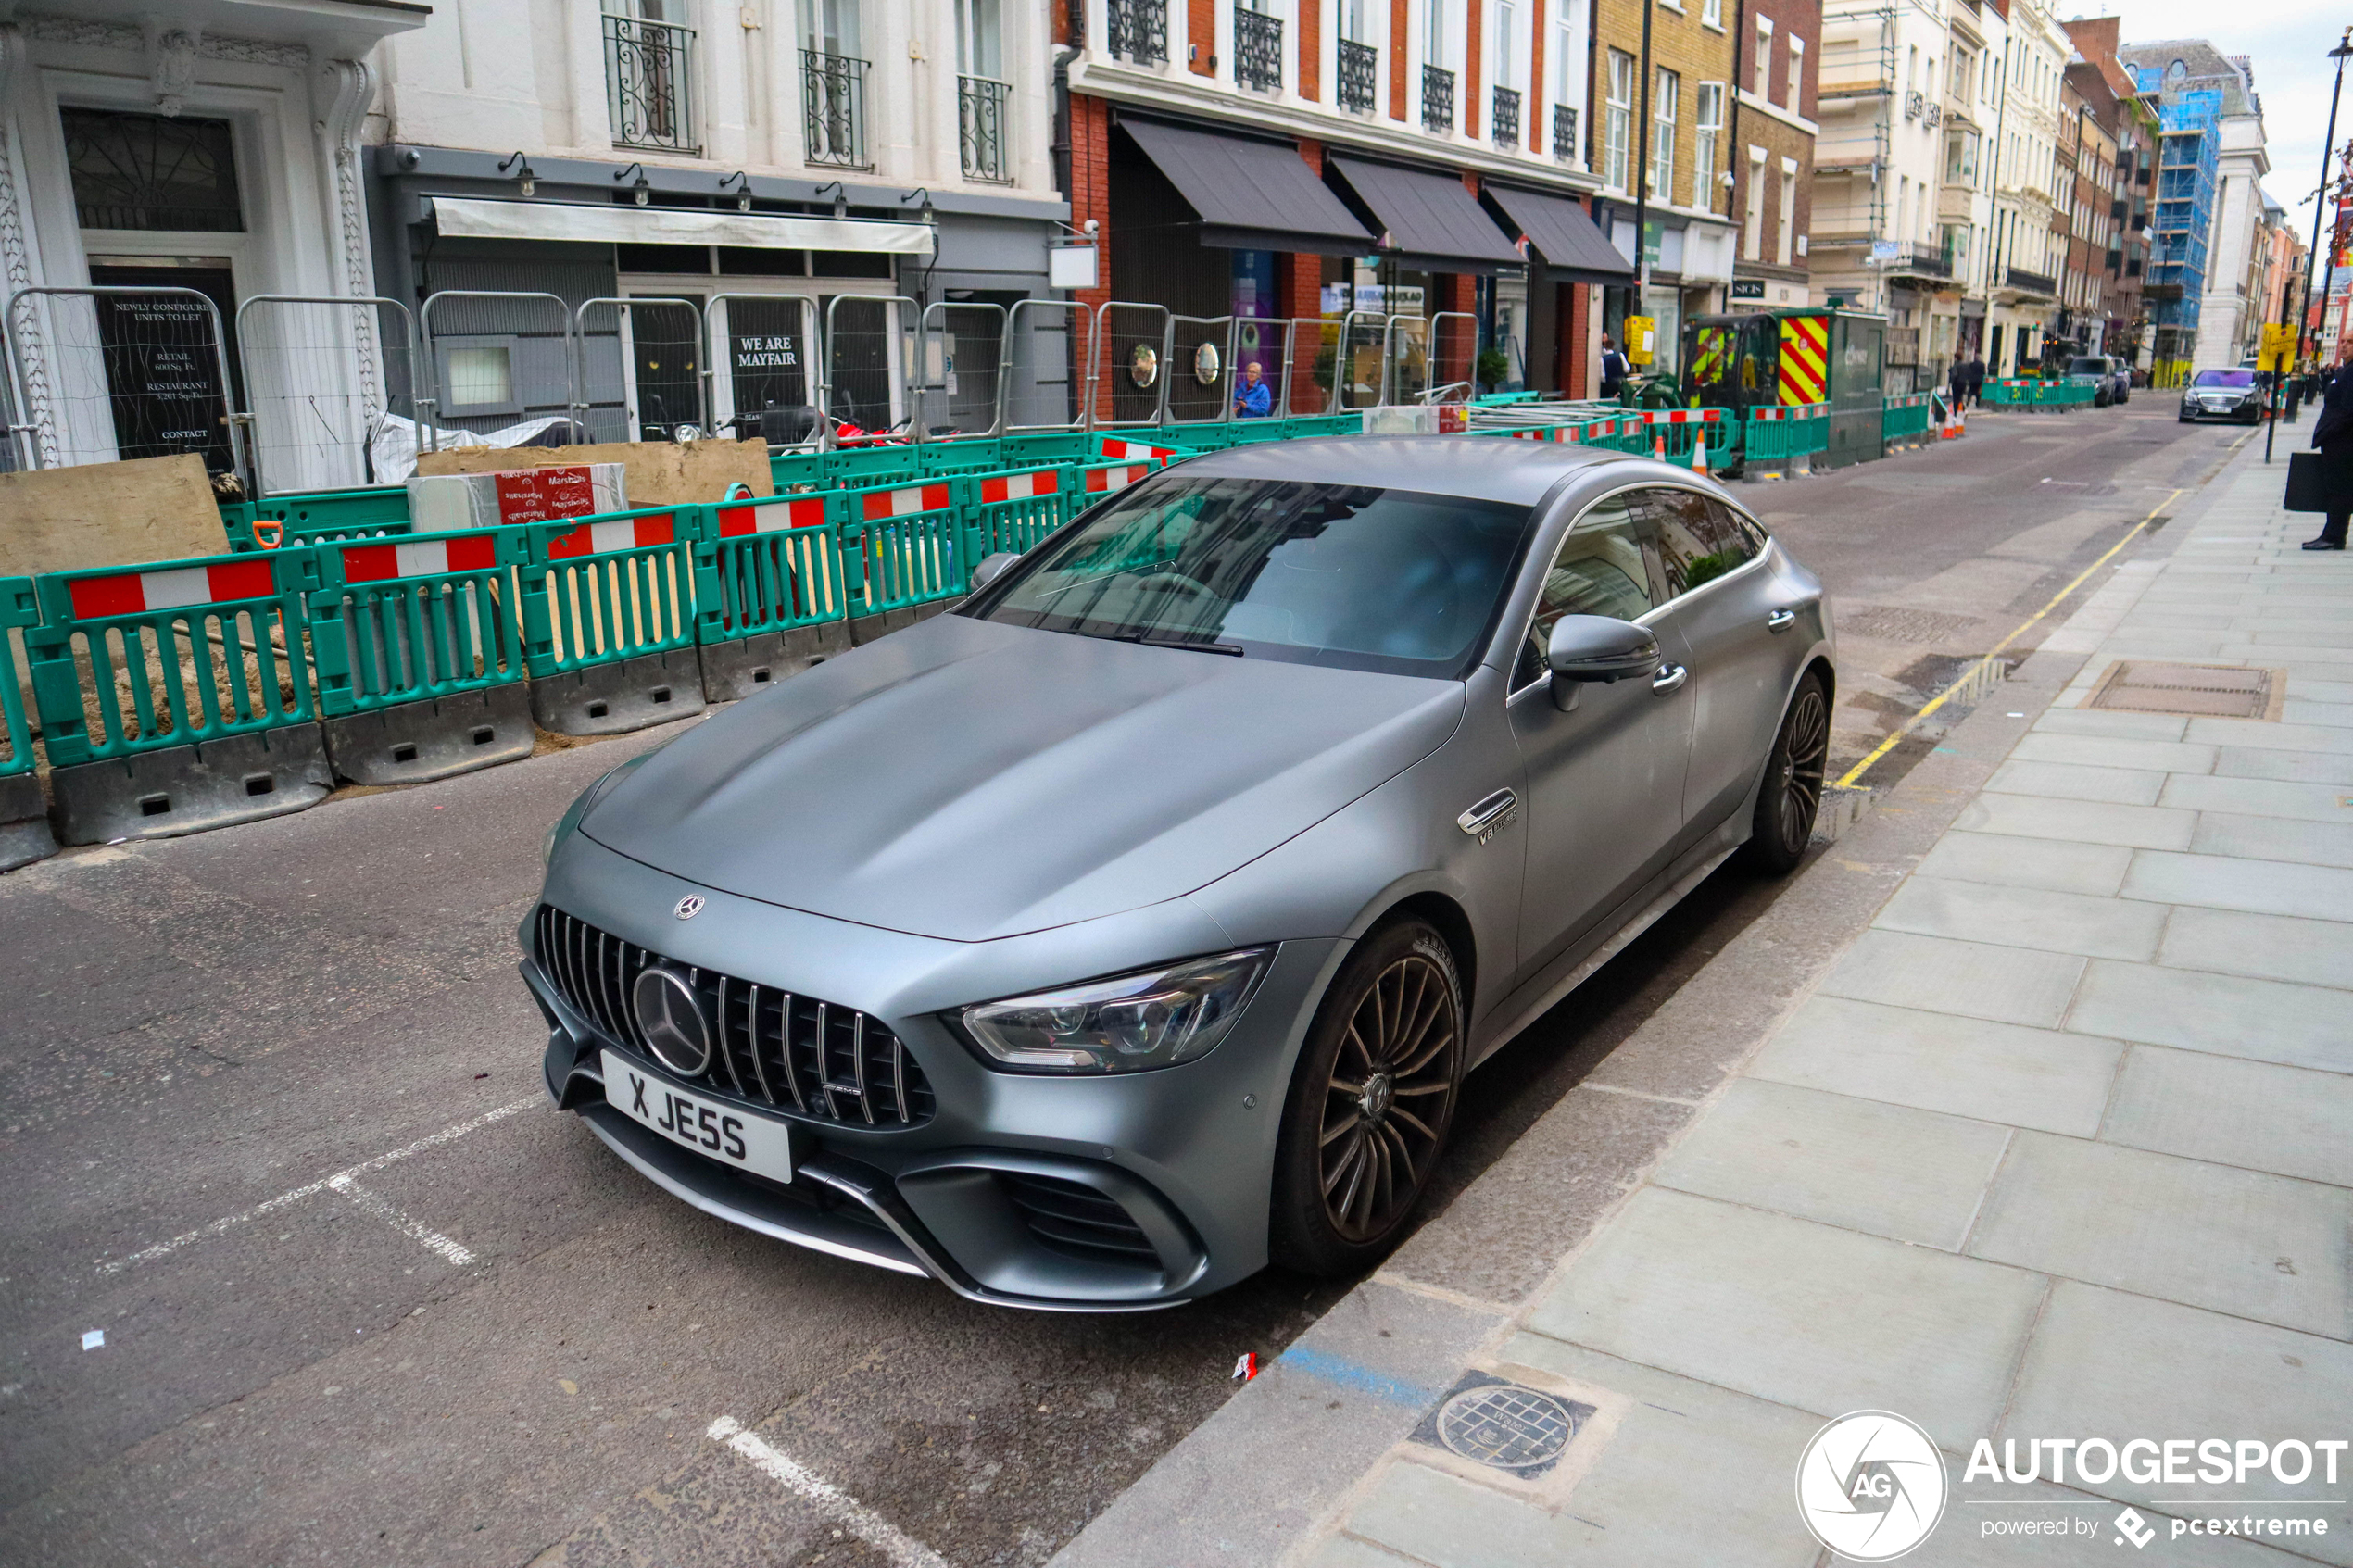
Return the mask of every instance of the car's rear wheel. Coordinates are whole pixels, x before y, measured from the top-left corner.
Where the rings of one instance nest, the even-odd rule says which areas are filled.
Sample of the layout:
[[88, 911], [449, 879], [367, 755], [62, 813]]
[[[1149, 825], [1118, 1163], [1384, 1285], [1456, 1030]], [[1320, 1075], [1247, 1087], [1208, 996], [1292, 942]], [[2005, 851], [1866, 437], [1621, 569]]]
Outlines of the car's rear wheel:
[[1781, 875], [1795, 868], [1806, 853], [1818, 812], [1824, 782], [1830, 727], [1827, 689], [1819, 675], [1810, 671], [1800, 682], [1768, 758], [1755, 808], [1748, 848], [1751, 862], [1768, 874]]
[[1270, 1241], [1271, 1261], [1306, 1274], [1327, 1276], [1359, 1272], [1378, 1261], [1403, 1234], [1418, 1206], [1447, 1140], [1464, 1067], [1466, 1010], [1453, 955], [1441, 935], [1424, 921], [1409, 920], [1381, 928], [1364, 939], [1343, 965], [1321, 1004], [1295, 1070], [1277, 1155]]

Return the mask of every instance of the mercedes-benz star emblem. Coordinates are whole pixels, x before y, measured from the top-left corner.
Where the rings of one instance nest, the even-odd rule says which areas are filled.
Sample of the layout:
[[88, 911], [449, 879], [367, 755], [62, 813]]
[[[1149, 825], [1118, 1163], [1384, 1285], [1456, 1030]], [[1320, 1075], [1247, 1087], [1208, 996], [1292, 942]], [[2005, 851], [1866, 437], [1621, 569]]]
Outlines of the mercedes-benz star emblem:
[[658, 1060], [684, 1077], [698, 1077], [709, 1068], [711, 1053], [711, 1032], [694, 992], [683, 976], [669, 969], [651, 966], [641, 972], [632, 986], [632, 1004], [643, 1035]]
[[700, 895], [689, 895], [681, 898], [674, 907], [673, 912], [676, 919], [683, 921], [694, 918], [705, 907], [705, 900]]

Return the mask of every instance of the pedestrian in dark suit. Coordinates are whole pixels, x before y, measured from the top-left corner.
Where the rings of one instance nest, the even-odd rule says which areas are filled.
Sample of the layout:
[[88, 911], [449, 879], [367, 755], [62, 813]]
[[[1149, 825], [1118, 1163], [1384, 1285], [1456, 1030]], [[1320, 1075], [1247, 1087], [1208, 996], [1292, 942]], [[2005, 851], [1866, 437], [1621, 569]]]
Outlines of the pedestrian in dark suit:
[[2307, 551], [2343, 551], [2347, 546], [2348, 521], [2353, 521], [2353, 369], [2339, 366], [2328, 381], [2322, 397], [2322, 406], [2312, 433], [2311, 445], [2322, 453], [2322, 482], [2328, 507], [2322, 534], [2301, 546]]
[[1982, 402], [1982, 392], [1986, 373], [1986, 367], [1982, 356], [1972, 355], [1967, 369], [1967, 395], [1969, 404], [1973, 408]]
[[1954, 355], [1947, 373], [1948, 406], [1957, 412], [1961, 409], [1966, 400], [1968, 381], [1968, 367], [1963, 354], [1957, 350]]

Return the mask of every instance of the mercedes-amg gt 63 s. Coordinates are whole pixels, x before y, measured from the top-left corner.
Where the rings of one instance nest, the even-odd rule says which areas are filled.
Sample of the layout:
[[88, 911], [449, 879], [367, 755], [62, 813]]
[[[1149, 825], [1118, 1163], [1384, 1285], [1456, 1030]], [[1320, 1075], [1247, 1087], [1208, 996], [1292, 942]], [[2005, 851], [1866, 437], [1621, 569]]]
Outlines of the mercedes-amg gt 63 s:
[[547, 1020], [547, 1086], [621, 1158], [686, 1203], [756, 1231], [1012, 1306], [1099, 1311], [1162, 1307], [1222, 1288], [1272, 1262], [1316, 1274], [1365, 1269], [1401, 1237], [1444, 1151], [1463, 1078], [1737, 850], [1766, 873], [1788, 872], [1806, 850], [1822, 786], [1834, 678], [1831, 622], [1819, 583], [1716, 483], [1658, 461], [1557, 445], [1444, 436], [1266, 443], [1185, 461], [1101, 502], [1019, 557], [991, 556], [958, 608], [807, 670], [613, 770], [574, 802], [551, 834], [543, 897], [522, 929], [522, 974]]

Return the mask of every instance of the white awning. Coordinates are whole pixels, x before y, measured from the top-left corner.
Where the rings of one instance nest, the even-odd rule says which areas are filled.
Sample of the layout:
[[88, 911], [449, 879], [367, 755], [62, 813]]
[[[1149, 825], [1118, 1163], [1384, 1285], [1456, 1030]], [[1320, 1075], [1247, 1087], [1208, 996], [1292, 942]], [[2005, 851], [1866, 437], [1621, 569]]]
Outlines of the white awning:
[[797, 250], [931, 255], [936, 232], [925, 224], [808, 216], [785, 216], [619, 205], [604, 206], [435, 196], [430, 199], [440, 234], [447, 237], [657, 245], [702, 245]]

